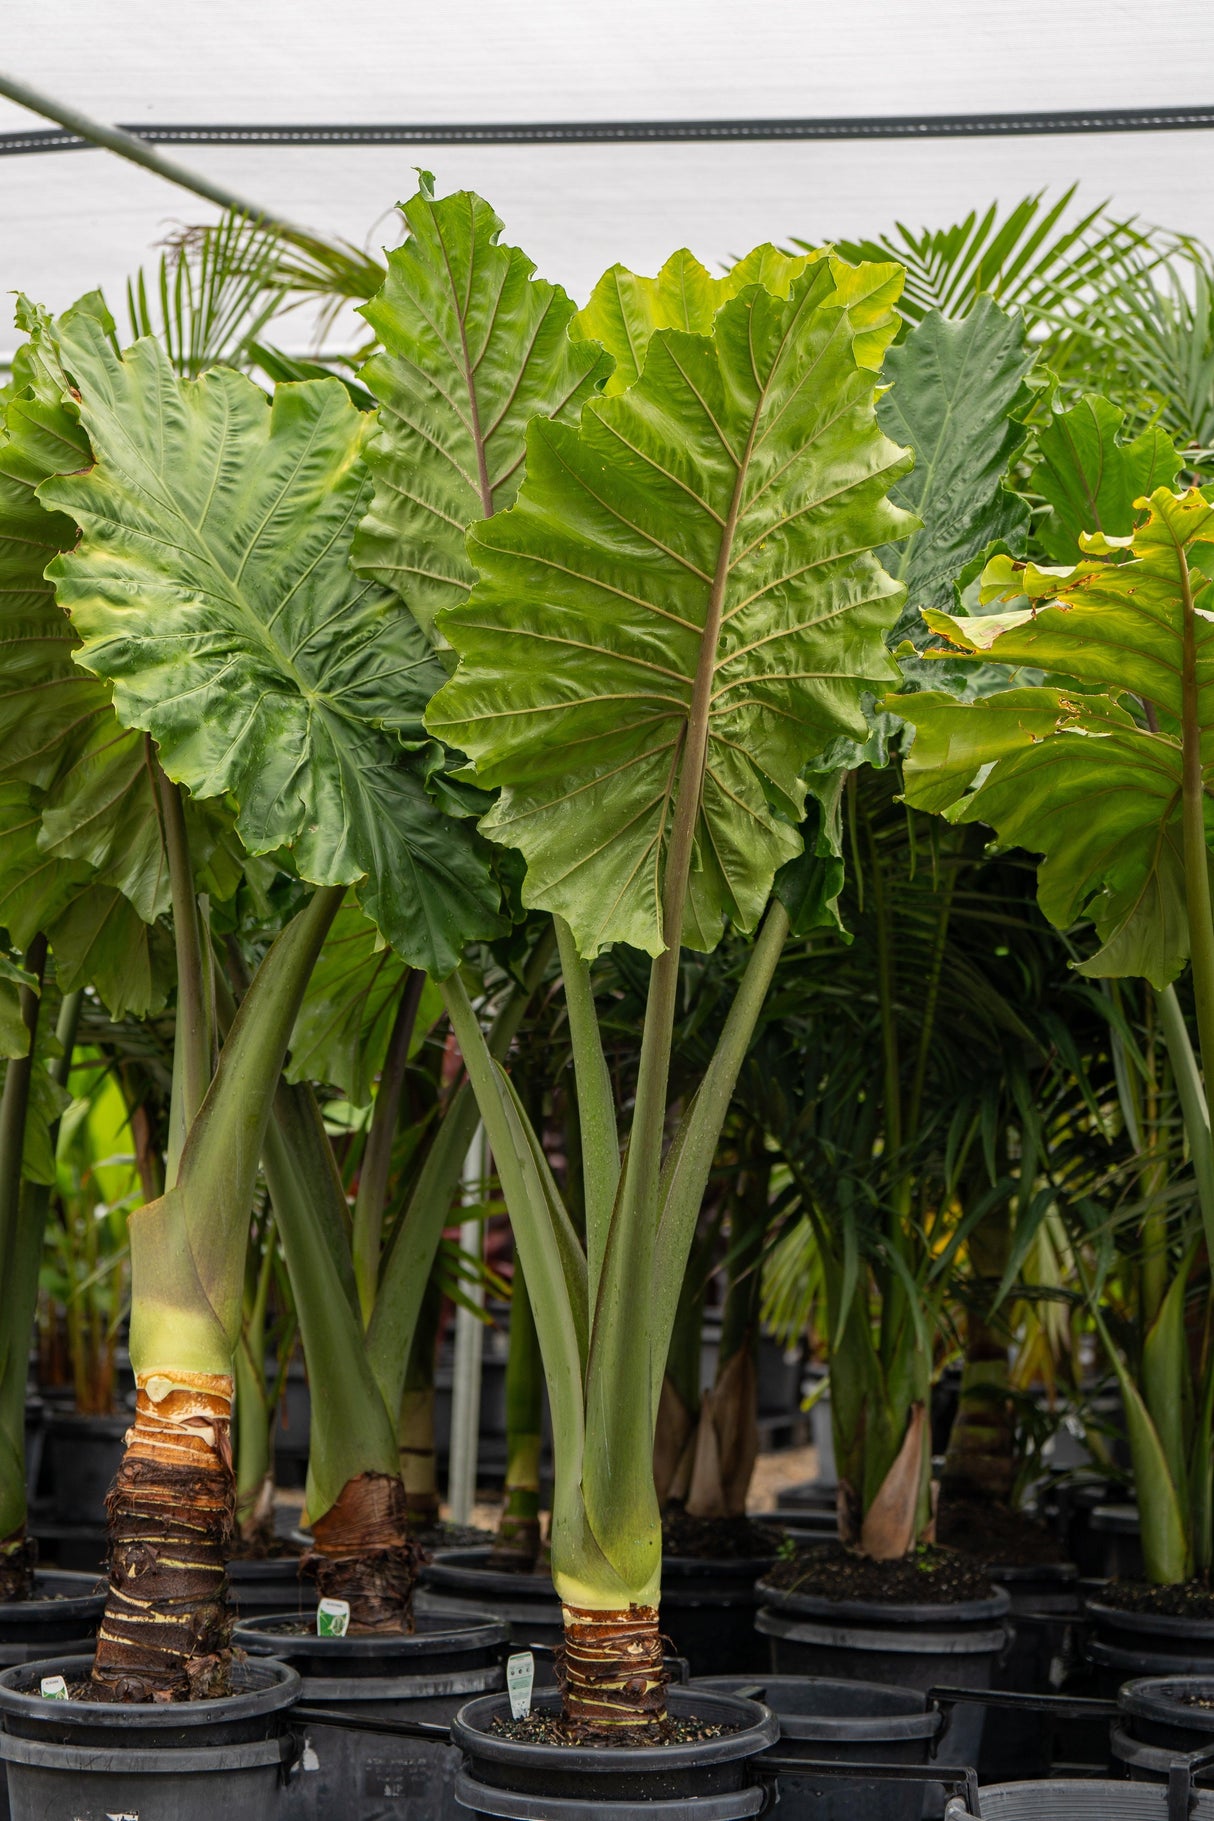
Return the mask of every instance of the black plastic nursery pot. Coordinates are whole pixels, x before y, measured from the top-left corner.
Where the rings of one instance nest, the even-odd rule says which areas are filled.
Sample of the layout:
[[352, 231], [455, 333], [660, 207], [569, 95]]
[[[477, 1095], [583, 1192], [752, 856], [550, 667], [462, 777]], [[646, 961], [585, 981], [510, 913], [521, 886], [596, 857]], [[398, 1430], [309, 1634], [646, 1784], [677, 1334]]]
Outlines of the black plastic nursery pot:
[[925, 1763], [944, 1722], [942, 1714], [915, 1691], [853, 1680], [771, 1675], [758, 1679], [741, 1676], [708, 1678], [691, 1684], [689, 1688], [758, 1698], [775, 1712], [781, 1730], [776, 1755], [781, 1821], [893, 1821], [916, 1821], [923, 1809], [922, 1785], [833, 1778], [819, 1770], [798, 1772], [795, 1761], [912, 1765]]
[[714, 1560], [667, 1555], [663, 1557], [659, 1624], [675, 1655], [686, 1658], [692, 1675], [698, 1677], [761, 1671], [767, 1667], [769, 1654], [766, 1642], [754, 1629], [758, 1603], [756, 1585], [775, 1560], [774, 1555], [751, 1559]]
[[[1106, 1780], [1050, 1779], [980, 1787], [978, 1821], [1175, 1821], [1165, 1788]], [[1179, 1812], [1184, 1821], [1214, 1821], [1214, 1794], [1199, 1793], [1191, 1805], [1187, 1800]], [[945, 1821], [972, 1821], [973, 1812], [958, 1798], [945, 1809]]]
[[[988, 1597], [948, 1604], [835, 1600], [760, 1583], [756, 1629], [770, 1642], [772, 1669], [777, 1673], [876, 1682], [925, 1692], [938, 1685], [987, 1690], [1013, 1635], [1006, 1621], [1011, 1606], [1007, 1592], [997, 1586]], [[941, 1749], [950, 1762], [977, 1764], [981, 1747], [985, 1711], [978, 1705], [958, 1704], [953, 1710]]]
[[1142, 1579], [1144, 1571], [1139, 1512], [1135, 1504], [1106, 1502], [1097, 1505], [1091, 1510], [1088, 1522], [1094, 1558], [1097, 1564], [1093, 1572], [1100, 1578]]
[[164, 1821], [266, 1821], [274, 1812], [284, 1771], [295, 1750], [287, 1716], [300, 1691], [299, 1674], [282, 1662], [263, 1660], [233, 1664], [231, 1696], [209, 1701], [135, 1705], [44, 1698], [39, 1691], [42, 1677], [62, 1675], [70, 1687], [89, 1677], [93, 1658], [87, 1656], [53, 1657], [0, 1672], [0, 1760], [6, 1766], [12, 1821], [110, 1821], [117, 1817]]
[[[453, 1614], [418, 1611], [414, 1633], [318, 1638], [312, 1621], [283, 1613], [238, 1625], [233, 1640], [252, 1655], [270, 1655], [288, 1662], [301, 1675], [303, 1704], [356, 1721], [401, 1720], [447, 1725], [470, 1696], [502, 1689], [508, 1632], [507, 1624], [487, 1613]], [[455, 1821], [461, 1815], [453, 1797], [460, 1756], [443, 1738], [406, 1737], [308, 1720], [300, 1732], [300, 1756], [289, 1782], [283, 1815], [298, 1821]]]
[[125, 1436], [133, 1418], [129, 1412], [106, 1416], [52, 1408], [48, 1414], [44, 1447], [50, 1486], [50, 1518], [59, 1525], [105, 1525], [105, 1498], [121, 1464]]
[[314, 1582], [303, 1574], [299, 1555], [263, 1559], [238, 1558], [227, 1561], [229, 1597], [241, 1621], [263, 1615], [282, 1614], [290, 1610], [302, 1614], [314, 1611], [319, 1600]]
[[838, 1537], [838, 1518], [834, 1507], [806, 1507], [788, 1508], [746, 1514], [751, 1522], [757, 1526], [776, 1529], [784, 1532], [795, 1540], [830, 1541]]
[[[674, 1654], [686, 1658], [693, 1675], [764, 1670], [768, 1665], [768, 1649], [754, 1631], [757, 1606], [756, 1584], [775, 1558], [712, 1560], [666, 1555], [662, 1565], [661, 1626]], [[454, 1612], [488, 1608], [509, 1626], [511, 1642], [521, 1647], [537, 1645], [551, 1649], [563, 1642], [561, 1604], [546, 1568], [522, 1574], [488, 1568], [489, 1547], [439, 1552], [421, 1571], [430, 1609]]]
[[29, 1524], [38, 1542], [39, 1560], [60, 1571], [85, 1575], [94, 1579], [107, 1573], [109, 1543], [107, 1525], [102, 1521], [85, 1524], [64, 1524], [36, 1515]]
[[489, 1611], [507, 1626], [511, 1643], [521, 1648], [537, 1645], [553, 1648], [564, 1640], [561, 1604], [546, 1566], [525, 1574], [489, 1568], [490, 1545], [481, 1547], [440, 1551], [422, 1568], [421, 1579], [429, 1611], [459, 1614]]
[[[988, 1570], [992, 1580], [1009, 1594], [1013, 1635], [1010, 1647], [994, 1668], [991, 1685], [995, 1689], [1028, 1694], [1048, 1694], [1057, 1684], [1052, 1671], [1056, 1661], [1065, 1661], [1080, 1611], [1078, 1571], [1073, 1562], [1030, 1566], [991, 1564]], [[1055, 1728], [1032, 1713], [1002, 1712], [984, 1728], [980, 1768], [981, 1776], [992, 1784], [1014, 1779], [1048, 1777], [1053, 1765]]]
[[[671, 1716], [724, 1724], [732, 1730], [695, 1743], [660, 1746], [571, 1747], [521, 1742], [492, 1733], [493, 1720], [510, 1715], [506, 1696], [486, 1696], [463, 1707], [452, 1722], [452, 1737], [465, 1758], [454, 1792], [461, 1808], [486, 1821], [509, 1817], [548, 1821], [622, 1821], [643, 1816], [645, 1821], [736, 1821], [765, 1812], [771, 1793], [761, 1774], [759, 1755], [776, 1742], [780, 1725], [770, 1709], [754, 1700], [674, 1686], [667, 1691]], [[554, 1690], [537, 1694], [532, 1708], [558, 1712], [561, 1698]]]
[[54, 1655], [74, 1655], [90, 1652], [107, 1595], [94, 1576], [41, 1568], [35, 1574], [35, 1598], [0, 1603], [0, 1668], [7, 1668]]
[[[1167, 1783], [1175, 1756], [1204, 1752], [1214, 1747], [1214, 1671], [1204, 1676], [1172, 1676], [1145, 1678], [1125, 1683], [1117, 1695], [1120, 1716], [1112, 1731], [1112, 1753], [1135, 1780]], [[1214, 1765], [1198, 1773], [1203, 1782], [1214, 1782]]]
[[1136, 1679], [1174, 1675], [1214, 1676], [1214, 1619], [1124, 1611], [1098, 1597], [1088, 1597], [1084, 1608], [1093, 1629], [1086, 1650], [1096, 1672], [1097, 1691], [1114, 1699], [1123, 1683]]

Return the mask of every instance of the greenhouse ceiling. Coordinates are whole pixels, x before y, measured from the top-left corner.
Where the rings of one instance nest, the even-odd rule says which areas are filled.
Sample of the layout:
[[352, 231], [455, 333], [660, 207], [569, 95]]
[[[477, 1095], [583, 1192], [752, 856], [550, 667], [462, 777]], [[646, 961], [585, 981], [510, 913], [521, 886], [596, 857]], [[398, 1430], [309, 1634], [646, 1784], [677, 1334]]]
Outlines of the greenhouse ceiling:
[[[850, 119], [1152, 108], [1214, 102], [1214, 14], [1159, 13], [1145, 54], [1142, 9], [1101, 0], [1024, 0], [1018, 7], [976, 9], [966, 0], [937, 0], [913, 10], [893, 0], [847, 9], [808, 0], [759, 0], [743, 12], [722, 0], [530, 2], [525, 6], [454, 0], [440, 8], [370, 2], [302, 16], [298, 4], [136, 0], [52, 0], [35, 10], [8, 9], [0, 70], [106, 121], [136, 126], [406, 125], [527, 126], [566, 123]], [[294, 220], [371, 247], [396, 237], [390, 207], [413, 187], [413, 166], [434, 168], [441, 189], [472, 185], [488, 196], [545, 273], [582, 298], [610, 260], [652, 270], [678, 238], [713, 265], [759, 240], [878, 232], [899, 218], [914, 225], [954, 220], [974, 205], [1079, 181], [1079, 201], [1214, 240], [1214, 199], [1186, 174], [1202, 167], [1211, 132], [1178, 129], [1005, 136], [600, 143], [192, 144], [169, 148], [196, 171]], [[212, 217], [210, 205], [103, 151], [48, 149], [6, 156], [0, 164], [0, 283], [61, 307], [89, 283], [120, 300], [125, 280], [176, 227]], [[49, 125], [10, 102], [0, 102], [0, 135]], [[13, 338], [0, 326], [0, 358]]]

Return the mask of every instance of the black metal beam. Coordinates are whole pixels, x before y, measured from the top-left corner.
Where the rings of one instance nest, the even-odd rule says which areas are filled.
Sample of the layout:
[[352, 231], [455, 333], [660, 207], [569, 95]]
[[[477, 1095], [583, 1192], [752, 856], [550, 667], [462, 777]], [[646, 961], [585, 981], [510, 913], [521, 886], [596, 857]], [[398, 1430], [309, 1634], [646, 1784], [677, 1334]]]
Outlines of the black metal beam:
[[[639, 143], [684, 143], [917, 139], [1164, 132], [1214, 129], [1214, 107], [1204, 106], [946, 115], [760, 119], [501, 123], [309, 124], [127, 124], [119, 130], [149, 144], [246, 145], [469, 145]], [[85, 149], [93, 142], [61, 127], [0, 134], [0, 155]]]

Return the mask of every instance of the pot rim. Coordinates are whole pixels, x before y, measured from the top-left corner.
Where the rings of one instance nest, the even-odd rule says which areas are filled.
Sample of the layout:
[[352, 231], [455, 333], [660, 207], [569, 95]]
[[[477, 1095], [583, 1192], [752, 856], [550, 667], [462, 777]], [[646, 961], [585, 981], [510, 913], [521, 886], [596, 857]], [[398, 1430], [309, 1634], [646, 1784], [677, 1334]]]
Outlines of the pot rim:
[[1087, 1598], [1084, 1604], [1088, 1614], [1107, 1622], [1109, 1629], [1124, 1632], [1128, 1631], [1164, 1637], [1191, 1637], [1196, 1640], [1214, 1639], [1214, 1617], [1199, 1618], [1127, 1610], [1097, 1599]]
[[1003, 1618], [1010, 1610], [1010, 1597], [1005, 1589], [996, 1585], [991, 1595], [969, 1600], [936, 1603], [904, 1601], [836, 1600], [820, 1594], [809, 1594], [777, 1587], [760, 1579], [755, 1590], [761, 1601], [782, 1611], [801, 1614], [807, 1617], [846, 1622], [850, 1620], [922, 1625], [939, 1631], [964, 1623]]
[[28, 1600], [3, 1602], [0, 1606], [0, 1636], [24, 1624], [33, 1623], [43, 1617], [56, 1616], [63, 1619], [85, 1618], [103, 1609], [106, 1597], [104, 1576], [47, 1567], [35, 1569], [35, 1586], [51, 1579], [76, 1583], [76, 1590], [67, 1592], [65, 1597], [56, 1597], [50, 1593]]
[[248, 1684], [231, 1695], [197, 1702], [143, 1703], [100, 1702], [76, 1700], [47, 1701], [38, 1689], [43, 1676], [58, 1674], [70, 1682], [91, 1673], [94, 1658], [91, 1654], [41, 1659], [0, 1671], [0, 1717], [8, 1713], [27, 1722], [37, 1714], [56, 1728], [79, 1726], [96, 1730], [108, 1722], [127, 1733], [136, 1714], [140, 1729], [174, 1730], [290, 1708], [299, 1697], [302, 1685], [298, 1672], [285, 1662], [267, 1657], [232, 1663], [233, 1680]]
[[1214, 1732], [1214, 1706], [1205, 1709], [1188, 1705], [1180, 1698], [1184, 1693], [1200, 1690], [1214, 1702], [1214, 1664], [1208, 1674], [1179, 1673], [1171, 1675], [1141, 1677], [1123, 1683], [1118, 1693], [1118, 1705], [1122, 1712], [1137, 1717], [1180, 1723], [1202, 1732]]
[[289, 1650], [340, 1660], [375, 1657], [404, 1658], [425, 1655], [443, 1646], [461, 1652], [490, 1648], [509, 1641], [509, 1625], [490, 1613], [474, 1611], [464, 1615], [422, 1611], [416, 1614], [416, 1629], [409, 1633], [362, 1633], [340, 1637], [320, 1636], [313, 1630], [284, 1632], [278, 1628], [309, 1622], [311, 1616], [285, 1611], [250, 1616], [237, 1622], [233, 1630], [233, 1641], [274, 1642]]
[[[764, 1704], [734, 1696], [710, 1694], [708, 1699], [744, 1723], [735, 1731], [692, 1744], [655, 1746], [561, 1746], [518, 1741], [491, 1734], [487, 1727], [494, 1718], [509, 1711], [509, 1695], [500, 1693], [480, 1696], [461, 1707], [451, 1722], [451, 1739], [469, 1758], [519, 1767], [555, 1765], [560, 1758], [579, 1760], [588, 1774], [651, 1773], [680, 1768], [679, 1759], [693, 1755], [697, 1765], [731, 1761], [755, 1755], [777, 1742], [780, 1725], [774, 1712]], [[668, 1705], [676, 1713], [694, 1708], [696, 1690], [673, 1684], [667, 1691]], [[532, 1707], [552, 1711], [560, 1707], [560, 1691], [546, 1688], [535, 1691]]]
[[[739, 1685], [758, 1688], [758, 1694], [752, 1697], [771, 1708], [780, 1723], [780, 1741], [849, 1741], [874, 1743], [936, 1737], [945, 1723], [941, 1709], [928, 1706], [919, 1691], [889, 1683], [784, 1673], [771, 1675], [693, 1677], [688, 1688], [705, 1688], [712, 1692], [729, 1693]], [[784, 1687], [843, 1687], [858, 1696], [867, 1690], [885, 1698], [894, 1693], [908, 1703], [902, 1712], [841, 1714], [785, 1712], [779, 1698]]]

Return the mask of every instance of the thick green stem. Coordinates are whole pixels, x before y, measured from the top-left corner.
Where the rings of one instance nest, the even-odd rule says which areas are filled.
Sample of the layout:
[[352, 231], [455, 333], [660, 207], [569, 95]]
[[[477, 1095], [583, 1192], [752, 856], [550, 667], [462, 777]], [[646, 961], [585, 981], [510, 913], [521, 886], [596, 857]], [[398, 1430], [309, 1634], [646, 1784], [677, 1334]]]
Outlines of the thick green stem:
[[325, 1515], [348, 1483], [366, 1472], [398, 1476], [396, 1413], [385, 1404], [371, 1370], [357, 1305], [345, 1229], [345, 1199], [320, 1111], [310, 1086], [280, 1084], [263, 1147], [264, 1169], [287, 1262], [313, 1396], [306, 1507], [313, 1523]]
[[1171, 1062], [1195, 1176], [1209, 1255], [1214, 1260], [1214, 1152], [1206, 1096], [1198, 1063], [1193, 1051], [1187, 1025], [1174, 988], [1170, 986], [1155, 996], [1160, 1022]]
[[266, 1327], [269, 1290], [273, 1275], [275, 1238], [272, 1229], [265, 1234], [252, 1295], [248, 1300], [241, 1335], [234, 1357], [236, 1444], [236, 1519], [243, 1545], [255, 1551], [272, 1535], [272, 1406], [266, 1379]]
[[185, 1140], [176, 1181], [159, 1201], [136, 1211], [129, 1220], [132, 1274], [131, 1358], [137, 1373], [179, 1369], [228, 1376], [241, 1325], [248, 1227], [259, 1160], [287, 1047], [308, 979], [343, 896], [342, 887], [319, 889], [268, 950], [238, 1010], [209, 1090]]
[[209, 1087], [214, 1069], [214, 1024], [207, 988], [208, 969], [204, 954], [202, 921], [196, 893], [180, 788], [167, 779], [153, 755], [151, 762], [156, 782], [171, 891], [177, 975], [173, 1083], [166, 1179], [170, 1185], [176, 1181], [183, 1147]]
[[[479, 1120], [478, 1097], [469, 1083], [462, 1084], [449, 1105], [379, 1269], [379, 1288], [368, 1332], [368, 1353], [385, 1401], [392, 1410], [400, 1406], [417, 1321], [441, 1235], [459, 1185], [462, 1168]], [[542, 980], [555, 946], [555, 934], [549, 930], [537, 943], [526, 968], [521, 988], [515, 988], [498, 1012], [487, 1041], [473, 1016], [478, 1040], [492, 1060], [506, 1057], [531, 997]]]
[[527, 1571], [535, 1566], [540, 1544], [540, 1466], [542, 1447], [542, 1366], [536, 1324], [520, 1262], [516, 1257], [511, 1303], [510, 1344], [506, 1372], [506, 1429], [507, 1461], [504, 1504], [491, 1559], [492, 1565]]
[[736, 1083], [789, 931], [789, 916], [780, 901], [773, 898], [755, 942], [706, 1075], [673, 1142], [664, 1167], [660, 1192], [662, 1210], [653, 1267], [653, 1406], [655, 1411], [688, 1254], [720, 1137]]
[[360, 1169], [353, 1224], [353, 1263], [363, 1322], [370, 1325], [378, 1286], [384, 1214], [393, 1146], [397, 1128], [415, 1022], [426, 977], [422, 969], [410, 969], [402, 989], [381, 1072], [369, 1133]]
[[603, 1050], [588, 964], [579, 956], [568, 924], [560, 916], [553, 918], [559, 946], [577, 1089], [577, 1108], [581, 1143], [588, 1272], [592, 1307], [596, 1298], [605, 1246], [620, 1175], [619, 1140], [612, 1081]]

